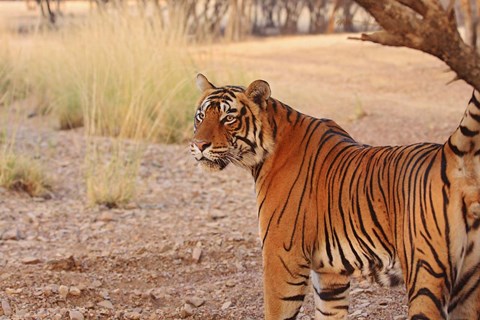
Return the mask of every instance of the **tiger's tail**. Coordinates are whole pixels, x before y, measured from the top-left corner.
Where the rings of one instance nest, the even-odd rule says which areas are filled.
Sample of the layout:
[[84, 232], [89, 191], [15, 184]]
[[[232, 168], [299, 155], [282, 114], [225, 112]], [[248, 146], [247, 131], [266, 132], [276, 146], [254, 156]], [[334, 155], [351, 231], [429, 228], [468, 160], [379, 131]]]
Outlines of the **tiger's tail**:
[[475, 156], [480, 155], [480, 94], [475, 90], [473, 93], [460, 124], [456, 130], [450, 137], [447, 142], [452, 151], [458, 156], [462, 157], [466, 155], [473, 155]]
[[448, 147], [451, 149], [457, 158], [458, 171], [458, 175], [462, 180], [462, 184], [464, 187], [464, 203], [469, 212], [478, 218], [480, 218], [480, 157], [480, 94], [475, 89], [459, 126], [456, 130], [450, 137], [447, 142]]

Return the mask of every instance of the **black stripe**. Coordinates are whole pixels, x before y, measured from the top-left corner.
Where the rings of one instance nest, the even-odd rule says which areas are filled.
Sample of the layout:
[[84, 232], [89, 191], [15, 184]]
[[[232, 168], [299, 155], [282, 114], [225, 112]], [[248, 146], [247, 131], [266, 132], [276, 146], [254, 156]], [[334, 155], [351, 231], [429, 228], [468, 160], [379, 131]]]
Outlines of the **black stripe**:
[[478, 131], [473, 131], [469, 129], [465, 126], [460, 125], [459, 127], [461, 132], [462, 132], [462, 134], [468, 137], [472, 137], [478, 134], [480, 132]]
[[480, 115], [475, 114], [470, 111], [468, 111], [468, 115], [478, 122], [480, 122]]
[[286, 301], [303, 301], [305, 297], [305, 295], [303, 294], [299, 294], [301, 295], [296, 295], [292, 296], [282, 297], [281, 300]]
[[345, 296], [339, 296], [346, 292], [350, 287], [350, 283], [345, 284], [347, 285], [337, 288], [335, 288], [331, 290], [324, 290], [320, 292], [318, 292], [315, 288], [315, 291], [319, 297], [322, 301], [337, 301], [342, 300], [346, 298]]
[[300, 311], [300, 306], [298, 309], [292, 317], [286, 318], [283, 320], [295, 320]]
[[453, 145], [452, 141], [451, 143], [451, 138], [449, 138], [448, 141], [448, 145], [451, 149], [457, 156], [462, 157], [467, 153], [463, 151], [461, 151], [459, 150], [457, 146]]
[[[436, 297], [434, 293], [427, 288], [421, 288], [417, 293], [415, 296], [414, 295], [410, 301], [410, 302], [414, 300], [420, 296], [424, 296], [429, 298], [435, 305], [438, 311], [441, 315], [444, 320], [447, 316], [444, 311], [443, 308], [442, 302]], [[417, 316], [415, 315], [411, 318], [414, 319], [424, 319], [424, 318], [414, 318]], [[426, 318], [425, 319], [429, 319], [430, 318]]]
[[475, 94], [475, 90], [472, 94], [472, 96], [469, 102], [470, 105], [470, 103], [474, 105], [478, 108], [480, 109], [480, 102], [477, 100]]

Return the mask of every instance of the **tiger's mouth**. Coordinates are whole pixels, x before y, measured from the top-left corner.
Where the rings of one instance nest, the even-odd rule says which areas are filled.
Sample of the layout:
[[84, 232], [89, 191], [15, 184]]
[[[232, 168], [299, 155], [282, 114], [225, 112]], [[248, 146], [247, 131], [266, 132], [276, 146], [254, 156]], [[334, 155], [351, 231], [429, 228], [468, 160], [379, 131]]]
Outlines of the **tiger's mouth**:
[[197, 160], [201, 166], [201, 167], [210, 171], [220, 171], [224, 169], [229, 164], [229, 160], [219, 159], [212, 160], [202, 156], [203, 157]]

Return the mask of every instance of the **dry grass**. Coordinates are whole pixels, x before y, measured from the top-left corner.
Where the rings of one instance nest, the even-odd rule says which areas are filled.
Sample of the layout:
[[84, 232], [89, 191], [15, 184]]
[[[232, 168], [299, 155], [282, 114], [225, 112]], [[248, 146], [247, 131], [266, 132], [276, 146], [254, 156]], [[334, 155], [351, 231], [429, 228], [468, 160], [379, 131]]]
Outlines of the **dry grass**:
[[23, 191], [34, 197], [40, 197], [46, 195], [50, 187], [50, 183], [41, 166], [37, 162], [26, 156], [8, 152], [6, 153], [0, 152], [0, 186], [10, 190]]
[[[143, 154], [143, 142], [177, 143], [184, 142], [191, 135], [193, 114], [198, 94], [194, 79], [197, 72], [207, 69], [218, 69], [219, 57], [214, 54], [191, 54], [195, 50], [189, 42], [179, 16], [166, 27], [157, 16], [146, 17], [121, 9], [107, 13], [92, 15], [81, 22], [53, 33], [49, 31], [33, 35], [30, 43], [16, 54], [16, 60], [7, 62], [10, 77], [36, 98], [37, 114], [50, 114], [57, 118], [60, 130], [84, 126], [88, 145], [86, 159], [86, 183], [88, 202], [115, 207], [129, 202], [135, 197], [138, 168]], [[236, 72], [230, 65], [223, 70], [230, 74], [222, 79], [238, 79], [243, 77], [244, 72]], [[113, 147], [107, 150], [100, 145], [98, 136], [110, 137], [110, 143]], [[133, 148], [124, 149], [126, 139]], [[0, 72], [0, 95], [2, 91], [2, 77]]]
[[20, 191], [26, 192], [33, 197], [39, 197], [46, 196], [51, 188], [51, 182], [40, 163], [28, 156], [18, 153], [15, 149], [15, 144], [16, 134], [21, 117], [23, 117], [13, 112], [9, 112], [10, 118], [7, 122], [12, 124], [8, 132], [6, 128], [0, 132], [0, 186], [9, 190]]
[[124, 138], [138, 138], [151, 141], [172, 143], [184, 140], [187, 132], [190, 128], [190, 116], [196, 93], [193, 79], [196, 68], [186, 45], [186, 35], [162, 27], [159, 19], [136, 16], [125, 12], [114, 13], [90, 17], [79, 26], [67, 28], [55, 36], [40, 35], [35, 39], [36, 55], [31, 57], [28, 69], [30, 87], [44, 104], [59, 120], [59, 128], [66, 129], [85, 125], [89, 128], [95, 127], [95, 134]]
[[87, 156], [87, 169], [86, 176], [87, 196], [89, 204], [93, 205], [97, 204], [104, 205], [110, 208], [121, 207], [129, 203], [135, 198], [137, 191], [137, 177], [143, 150], [140, 145], [127, 146], [119, 141], [115, 141], [109, 147], [109, 152], [105, 152], [104, 147], [94, 142], [90, 145], [90, 149]]

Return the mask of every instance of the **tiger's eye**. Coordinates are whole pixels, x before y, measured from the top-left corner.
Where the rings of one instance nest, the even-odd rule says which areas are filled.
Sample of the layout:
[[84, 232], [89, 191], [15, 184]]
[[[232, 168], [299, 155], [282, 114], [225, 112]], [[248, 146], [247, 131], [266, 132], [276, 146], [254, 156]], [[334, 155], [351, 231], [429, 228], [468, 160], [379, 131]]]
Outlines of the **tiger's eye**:
[[229, 122], [231, 122], [235, 120], [235, 117], [231, 115], [227, 115], [226, 117], [226, 121]]

